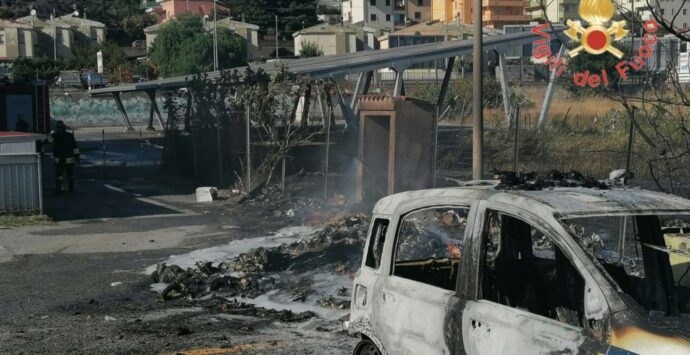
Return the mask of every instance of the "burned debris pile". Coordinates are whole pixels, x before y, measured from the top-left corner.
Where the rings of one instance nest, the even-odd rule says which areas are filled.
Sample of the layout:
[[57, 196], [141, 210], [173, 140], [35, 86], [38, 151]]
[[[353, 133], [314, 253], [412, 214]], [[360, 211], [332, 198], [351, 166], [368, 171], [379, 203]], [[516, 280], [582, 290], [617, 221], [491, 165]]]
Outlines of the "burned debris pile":
[[594, 177], [585, 176], [580, 172], [573, 170], [566, 172], [562, 172], [553, 170], [543, 176], [539, 176], [536, 172], [524, 173], [509, 171], [494, 171], [494, 179], [501, 181], [495, 188], [501, 190], [525, 190], [532, 191], [555, 187], [579, 187], [605, 189], [609, 189], [609, 184], [605, 181], [596, 180]]
[[[216, 296], [225, 300], [236, 298], [252, 299], [275, 290], [284, 290], [290, 294], [293, 302], [303, 302], [313, 293], [311, 282], [306, 280], [297, 282], [281, 277], [281, 273], [299, 274], [316, 271], [341, 275], [348, 275], [359, 267], [369, 220], [366, 215], [356, 214], [343, 217], [335, 217], [321, 229], [310, 237], [275, 247], [260, 247], [241, 254], [232, 260], [215, 265], [209, 262], [198, 262], [195, 267], [185, 269], [175, 265], [159, 264], [156, 270], [151, 275], [154, 282], [162, 286], [160, 290], [161, 296], [164, 300], [187, 298], [191, 300], [203, 300]], [[228, 313], [248, 315], [285, 321], [298, 321], [313, 317], [311, 312], [292, 313], [288, 310], [273, 311], [235, 300], [230, 302], [223, 302], [220, 307], [225, 307], [220, 311]], [[346, 289], [337, 291], [337, 295], [320, 299], [318, 303], [322, 308], [339, 309], [347, 309], [350, 302], [343, 299], [349, 293]]]

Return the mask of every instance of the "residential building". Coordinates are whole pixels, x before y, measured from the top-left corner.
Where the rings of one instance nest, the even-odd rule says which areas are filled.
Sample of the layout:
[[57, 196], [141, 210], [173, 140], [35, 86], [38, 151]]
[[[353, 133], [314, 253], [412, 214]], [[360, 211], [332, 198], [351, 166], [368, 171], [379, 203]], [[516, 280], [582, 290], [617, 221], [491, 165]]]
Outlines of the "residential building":
[[625, 11], [637, 13], [643, 20], [653, 19], [652, 11], [656, 11], [657, 15], [661, 17], [668, 24], [677, 30], [686, 31], [690, 25], [690, 7], [684, 0], [660, 0], [658, 3], [660, 8], [656, 8], [657, 1], [650, 1], [651, 7], [648, 4], [646, 0], [620, 0], [620, 7]]
[[[218, 20], [218, 28], [222, 27], [227, 28], [244, 38], [247, 42], [247, 51], [248, 61], [254, 60], [257, 56], [259, 51], [259, 40], [258, 36], [259, 26], [251, 24], [233, 20], [229, 18]], [[160, 30], [161, 24], [157, 24], [143, 29], [146, 37], [146, 48], [150, 50]], [[213, 31], [214, 25], [213, 21], [206, 21], [205, 26], [208, 31]]]
[[[432, 23], [424, 23], [415, 25], [386, 34], [379, 37], [380, 48], [383, 49], [422, 44], [467, 39], [472, 37], [474, 26], [465, 24], [459, 24], [455, 22], [450, 23], [438, 22]], [[501, 34], [504, 32], [494, 29], [485, 27], [482, 32], [486, 35], [496, 35]]]
[[300, 55], [303, 45], [310, 43], [317, 45], [324, 55], [332, 55], [357, 52], [357, 31], [351, 28], [344, 26], [324, 24], [319, 24], [294, 33], [293, 35], [295, 54]]
[[[544, 22], [546, 21], [563, 23], [570, 18], [574, 20], [578, 19], [578, 12], [579, 0], [530, 0], [528, 7], [526, 9], [527, 15], [534, 21]], [[544, 7], [542, 10], [542, 2]]]
[[71, 14], [59, 17], [58, 16], [57, 20], [72, 27], [74, 41], [76, 45], [84, 47], [92, 45], [99, 45], [106, 41], [106, 25], [100, 22], [75, 16], [75, 14]]
[[408, 22], [415, 23], [429, 22], [433, 20], [432, 13], [432, 0], [406, 0], [406, 4], [407, 8], [406, 10]]
[[26, 57], [30, 58], [35, 56], [35, 46], [37, 42], [37, 35], [32, 26], [25, 24], [12, 21], [0, 20], [0, 60], [13, 60], [19, 58]]
[[[343, 21], [352, 24], [362, 22], [366, 24], [373, 24], [382, 25], [391, 29], [404, 27], [407, 19], [407, 9], [406, 2], [411, 0], [351, 0], [343, 2], [342, 11]], [[423, 0], [427, 2], [432, 0]]]
[[[236, 21], [230, 18], [226, 18], [218, 21], [218, 26], [227, 28], [242, 37], [247, 41], [247, 51], [248, 61], [251, 61], [257, 58], [259, 50], [259, 37], [258, 35], [260, 27], [256, 25], [238, 21]], [[213, 23], [211, 22], [207, 22], [207, 28], [212, 29]]]
[[37, 43], [35, 47], [36, 55], [59, 59], [68, 59], [73, 56], [74, 40], [72, 26], [57, 19], [41, 19], [35, 16], [28, 16], [17, 19], [18, 22], [29, 25], [34, 29], [37, 35]]
[[[157, 19], [159, 24], [164, 23], [177, 16], [185, 12], [189, 12], [204, 16], [213, 16], [214, 0], [142, 0], [142, 7], [149, 13], [153, 14]], [[218, 10], [226, 10], [227, 8], [219, 4], [215, 4]]]
[[454, 0], [428, 0], [432, 2], [431, 6], [432, 20], [446, 22], [454, 21], [455, 16], [454, 7]]
[[[483, 26], [493, 28], [501, 28], [507, 24], [519, 24], [529, 22], [530, 18], [525, 12], [527, 5], [527, 0], [483, 0]], [[433, 20], [444, 22], [455, 22], [465, 24], [473, 24], [472, 12], [472, 8], [474, 0], [432, 0], [431, 9], [431, 16]], [[576, 0], [548, 0], [551, 1], [578, 1]]]

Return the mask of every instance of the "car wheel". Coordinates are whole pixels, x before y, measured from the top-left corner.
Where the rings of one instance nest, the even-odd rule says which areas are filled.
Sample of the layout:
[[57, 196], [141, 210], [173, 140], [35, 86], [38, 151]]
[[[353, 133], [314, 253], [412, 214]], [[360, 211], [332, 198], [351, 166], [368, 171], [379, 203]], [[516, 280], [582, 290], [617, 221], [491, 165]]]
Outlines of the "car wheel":
[[381, 352], [372, 341], [368, 340], [364, 340], [360, 341], [355, 348], [353, 352], [353, 355], [381, 355]]

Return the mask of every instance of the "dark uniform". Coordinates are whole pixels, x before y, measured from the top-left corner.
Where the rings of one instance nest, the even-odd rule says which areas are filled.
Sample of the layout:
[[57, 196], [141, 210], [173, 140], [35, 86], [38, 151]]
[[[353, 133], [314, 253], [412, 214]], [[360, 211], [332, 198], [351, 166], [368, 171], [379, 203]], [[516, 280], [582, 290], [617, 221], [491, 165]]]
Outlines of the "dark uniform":
[[79, 162], [80, 156], [80, 152], [73, 134], [67, 132], [64, 123], [58, 121], [55, 132], [50, 135], [47, 140], [53, 147], [53, 155], [55, 163], [56, 178], [55, 185], [55, 193], [61, 193], [65, 170], [67, 174], [70, 193], [74, 191], [74, 166], [75, 162]]

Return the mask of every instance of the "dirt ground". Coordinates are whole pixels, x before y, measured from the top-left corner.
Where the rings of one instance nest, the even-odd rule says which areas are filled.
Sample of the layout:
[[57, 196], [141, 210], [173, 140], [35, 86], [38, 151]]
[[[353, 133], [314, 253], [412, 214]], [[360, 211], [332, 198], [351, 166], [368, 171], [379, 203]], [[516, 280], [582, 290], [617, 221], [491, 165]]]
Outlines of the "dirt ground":
[[[52, 191], [52, 169], [47, 167], [44, 182], [45, 212], [55, 223], [0, 229], [0, 353], [25, 354], [110, 353], [288, 354], [297, 353], [350, 354], [357, 340], [342, 333], [339, 317], [346, 311], [314, 308], [314, 316], [297, 321], [285, 321], [261, 314], [252, 315], [226, 311], [226, 305], [234, 299], [219, 296], [193, 300], [187, 298], [165, 301], [151, 289], [152, 281], [146, 270], [174, 255], [178, 256], [252, 240], [282, 242], [280, 230], [304, 225], [317, 207], [303, 200], [295, 206], [292, 200], [272, 201], [268, 195], [258, 202], [240, 205], [234, 196], [209, 204], [198, 204], [189, 186], [173, 183], [161, 176], [155, 163], [160, 152], [156, 134], [145, 133], [142, 138], [119, 134], [116, 129], [106, 132], [107, 153], [102, 153], [101, 131], [76, 131], [84, 156], [83, 168], [77, 170], [77, 192], [73, 195], [53, 196]], [[319, 175], [290, 177], [287, 184], [302, 196], [319, 196], [321, 192]], [[298, 232], [284, 241], [293, 241], [306, 236]], [[310, 221], [316, 231], [322, 221], [318, 219]], [[338, 283], [348, 283], [349, 276], [344, 275]], [[331, 210], [344, 210], [341, 206]]]

